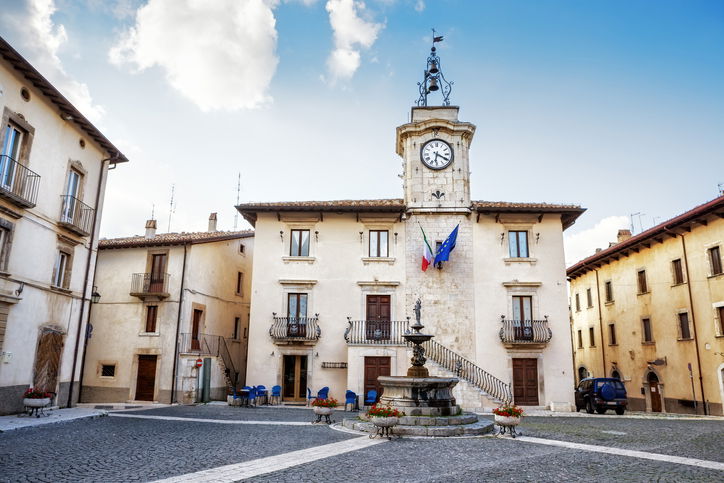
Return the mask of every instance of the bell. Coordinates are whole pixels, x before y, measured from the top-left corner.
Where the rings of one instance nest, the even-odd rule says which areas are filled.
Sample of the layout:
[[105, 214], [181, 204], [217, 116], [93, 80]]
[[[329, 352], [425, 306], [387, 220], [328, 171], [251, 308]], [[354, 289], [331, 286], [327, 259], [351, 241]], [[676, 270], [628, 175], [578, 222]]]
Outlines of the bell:
[[428, 90], [429, 92], [433, 92], [439, 90], [439, 87], [436, 78], [431, 78], [429, 84]]
[[435, 74], [439, 72], [439, 67], [438, 69], [437, 61], [432, 61], [430, 67], [429, 71], [431, 74]]

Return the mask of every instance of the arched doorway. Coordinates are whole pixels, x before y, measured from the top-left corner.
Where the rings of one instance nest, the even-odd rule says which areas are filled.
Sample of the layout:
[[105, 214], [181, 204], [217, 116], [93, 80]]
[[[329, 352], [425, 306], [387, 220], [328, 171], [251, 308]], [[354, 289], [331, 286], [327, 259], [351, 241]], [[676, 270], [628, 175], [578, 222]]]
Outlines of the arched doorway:
[[651, 403], [651, 412], [662, 412], [662, 406], [661, 395], [658, 376], [653, 372], [649, 372], [647, 379], [649, 388], [649, 392]]
[[581, 366], [578, 370], [578, 376], [579, 382], [583, 379], [584, 379], [590, 376], [589, 375], [588, 371], [585, 367]]

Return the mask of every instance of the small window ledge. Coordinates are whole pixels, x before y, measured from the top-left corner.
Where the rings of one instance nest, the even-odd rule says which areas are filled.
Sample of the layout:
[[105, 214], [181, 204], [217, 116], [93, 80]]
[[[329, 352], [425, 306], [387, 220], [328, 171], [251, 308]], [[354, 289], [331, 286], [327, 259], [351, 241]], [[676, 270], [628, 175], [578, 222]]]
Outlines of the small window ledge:
[[64, 294], [72, 294], [72, 290], [64, 288], [51, 285], [49, 286], [50, 290]]
[[612, 343], [614, 344], [608, 344], [609, 347], [616, 347], [619, 345], [616, 343]]
[[504, 258], [503, 261], [504, 261], [506, 265], [510, 265], [512, 263], [527, 263], [533, 265], [537, 263], [537, 258], [523, 257], [511, 257], [507, 258]]
[[161, 333], [157, 332], [139, 332], [139, 337], [159, 337]]
[[681, 342], [692, 341], [694, 340], [693, 337], [688, 337], [690, 338], [677, 338], [677, 341]]
[[675, 287], [686, 285], [686, 282], [682, 282], [680, 283], [675, 283], [671, 285], [672, 288]]
[[717, 278], [723, 276], [724, 276], [724, 272], [722, 273], [712, 274], [707, 277], [707, 278], [711, 279], [713, 278]]
[[642, 345], [653, 346], [656, 344], [655, 341], [642, 341], [641, 343]]
[[366, 265], [370, 263], [387, 263], [391, 265], [395, 263], [396, 259], [393, 257], [362, 257], [361, 259], [364, 264]]
[[606, 306], [610, 306], [615, 304], [615, 301], [613, 300], [609, 301], [607, 301], [603, 304]]
[[302, 256], [283, 256], [282, 259], [284, 263], [297, 262], [305, 262], [311, 264], [312, 264], [316, 261], [316, 257]]
[[650, 291], [646, 291], [644, 292], [639, 292], [638, 291], [637, 296], [646, 295], [651, 293]]

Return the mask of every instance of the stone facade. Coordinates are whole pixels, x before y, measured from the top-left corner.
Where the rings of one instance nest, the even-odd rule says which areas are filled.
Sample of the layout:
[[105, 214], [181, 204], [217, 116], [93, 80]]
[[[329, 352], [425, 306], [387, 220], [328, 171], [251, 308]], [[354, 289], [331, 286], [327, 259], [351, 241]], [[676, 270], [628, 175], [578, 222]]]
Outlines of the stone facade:
[[724, 232], [724, 195], [630, 238], [629, 230], [623, 230], [616, 244], [568, 268], [570, 283], [573, 345], [578, 379], [582, 376], [607, 377], [620, 376], [626, 386], [631, 409], [662, 412], [703, 413], [702, 400], [706, 401], [708, 413], [721, 415], [724, 395], [724, 328], [721, 317], [724, 313], [724, 276], [721, 272]]

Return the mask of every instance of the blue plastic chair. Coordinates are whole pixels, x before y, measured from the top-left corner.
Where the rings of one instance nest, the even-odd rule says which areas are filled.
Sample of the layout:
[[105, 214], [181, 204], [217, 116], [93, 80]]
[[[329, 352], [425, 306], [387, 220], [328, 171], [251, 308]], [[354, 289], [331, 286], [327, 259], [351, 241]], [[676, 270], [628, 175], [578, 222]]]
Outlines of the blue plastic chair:
[[347, 408], [348, 405], [352, 405], [352, 410], [353, 410], [357, 408], [357, 394], [350, 390], [347, 390], [345, 394], [345, 410], [346, 412]]
[[254, 386], [250, 388], [248, 398], [248, 405], [251, 406], [255, 405], [255, 403], [257, 395], [257, 390], [256, 386]]
[[271, 399], [272, 401], [276, 401], [277, 405], [281, 403], [281, 386], [277, 385], [276, 385], [272, 387], [271, 394]]
[[319, 399], [328, 399], [329, 387], [325, 387], [327, 386], [324, 387], [318, 391], [316, 398]]
[[365, 399], [365, 405], [371, 405], [376, 403], [377, 397], [377, 391], [375, 390], [372, 390], [368, 391], [366, 396]]
[[311, 402], [316, 398], [311, 394], [311, 390], [308, 386], [307, 391], [307, 406], [311, 405]]
[[262, 398], [264, 398], [264, 403], [262, 404], [268, 404], [268, 391], [264, 385], [260, 385], [256, 387], [257, 391], [257, 397]]

